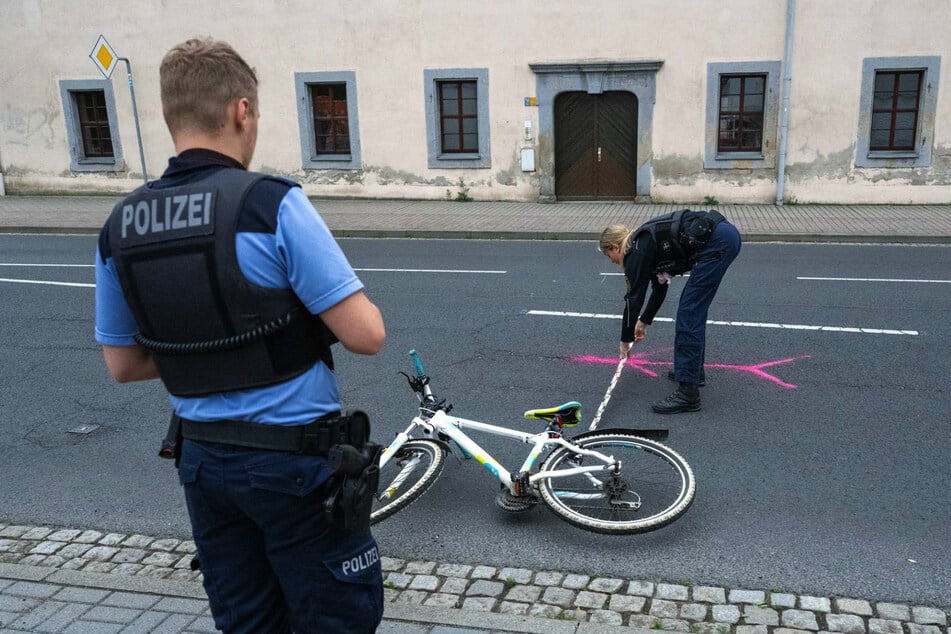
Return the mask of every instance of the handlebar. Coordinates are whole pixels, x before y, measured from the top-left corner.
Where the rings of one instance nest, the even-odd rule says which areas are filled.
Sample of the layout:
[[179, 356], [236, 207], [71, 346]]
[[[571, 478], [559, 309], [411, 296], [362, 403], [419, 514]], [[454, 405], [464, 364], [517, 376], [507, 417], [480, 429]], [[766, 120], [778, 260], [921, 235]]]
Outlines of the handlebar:
[[417, 394], [422, 405], [429, 410], [442, 410], [447, 413], [452, 409], [451, 405], [446, 403], [446, 399], [437, 399], [433, 394], [429, 384], [430, 380], [425, 373], [423, 366], [415, 349], [408, 351], [416, 370], [416, 378], [412, 378], [402, 372], [400, 372], [408, 381], [410, 386]]
[[417, 353], [415, 349], [411, 349], [409, 353], [415, 367], [417, 375], [417, 377], [421, 377], [426, 376], [421, 362]]

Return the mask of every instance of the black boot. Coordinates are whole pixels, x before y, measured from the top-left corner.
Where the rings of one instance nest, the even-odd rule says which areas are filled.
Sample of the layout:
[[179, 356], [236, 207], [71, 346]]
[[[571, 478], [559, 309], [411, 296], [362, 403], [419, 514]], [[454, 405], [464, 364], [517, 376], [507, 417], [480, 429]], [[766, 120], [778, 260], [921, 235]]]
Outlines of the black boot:
[[[705, 371], [701, 370], [699, 383], [699, 387], [705, 387]], [[673, 381], [676, 381], [675, 372], [672, 370], [667, 373], [667, 378]]]
[[655, 413], [664, 414], [671, 414], [685, 412], [697, 411], [701, 409], [698, 386], [694, 384], [680, 383], [679, 388], [666, 398], [653, 404], [652, 408]]

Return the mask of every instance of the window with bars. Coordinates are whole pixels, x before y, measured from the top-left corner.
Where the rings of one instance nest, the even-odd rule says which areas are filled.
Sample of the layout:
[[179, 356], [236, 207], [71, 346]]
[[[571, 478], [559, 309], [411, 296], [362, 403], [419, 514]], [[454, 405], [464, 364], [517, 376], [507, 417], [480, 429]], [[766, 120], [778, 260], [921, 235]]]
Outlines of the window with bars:
[[921, 85], [923, 72], [919, 70], [912, 71], [879, 71], [875, 73], [869, 145], [869, 151], [911, 151], [915, 149], [916, 133], [918, 121]]
[[330, 169], [353, 170], [362, 169], [357, 82], [355, 71], [323, 71], [319, 72], [294, 72], [301, 151], [302, 169], [326, 170]]
[[104, 91], [100, 90], [72, 91], [79, 124], [79, 128], [82, 144], [82, 153], [85, 158], [114, 158], [114, 153], [109, 119]]
[[126, 170], [117, 120], [117, 114], [111, 81], [90, 79], [78, 80], [63, 79], [58, 81], [67, 137], [71, 171], [80, 173], [89, 172], [117, 172]]
[[719, 83], [719, 118], [717, 138], [717, 152], [762, 152], [763, 146], [764, 110], [767, 75], [721, 75]]
[[440, 148], [443, 153], [475, 153], [479, 152], [477, 81], [443, 81], [437, 82], [439, 105], [440, 133]]
[[347, 155], [351, 152], [349, 128], [349, 114], [347, 100], [347, 88], [346, 83], [310, 85], [313, 119], [313, 128], [315, 136], [315, 148], [317, 154], [332, 154]]

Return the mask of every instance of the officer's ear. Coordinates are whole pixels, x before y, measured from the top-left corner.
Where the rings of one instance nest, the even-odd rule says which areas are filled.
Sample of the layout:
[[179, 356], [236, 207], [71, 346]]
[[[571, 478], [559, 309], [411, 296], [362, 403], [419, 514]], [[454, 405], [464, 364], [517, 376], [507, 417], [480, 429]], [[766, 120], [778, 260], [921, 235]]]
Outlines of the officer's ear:
[[239, 129], [243, 129], [249, 126], [253, 120], [257, 118], [255, 106], [245, 96], [234, 101], [235, 106], [234, 115], [236, 125]]

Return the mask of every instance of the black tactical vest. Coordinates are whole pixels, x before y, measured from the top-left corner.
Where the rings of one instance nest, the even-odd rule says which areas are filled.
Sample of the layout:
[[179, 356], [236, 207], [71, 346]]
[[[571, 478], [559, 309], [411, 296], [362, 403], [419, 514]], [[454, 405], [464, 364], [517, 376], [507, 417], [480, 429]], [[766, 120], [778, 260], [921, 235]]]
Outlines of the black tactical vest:
[[694, 263], [693, 256], [705, 245], [717, 223], [725, 219], [717, 211], [697, 212], [684, 209], [653, 218], [641, 225], [631, 239], [633, 244], [642, 232], [649, 232], [654, 239], [656, 247], [655, 264], [655, 272], [666, 272], [676, 276], [689, 271]]
[[171, 395], [191, 397], [276, 384], [300, 375], [320, 359], [333, 370], [330, 346], [335, 340], [318, 316], [312, 316], [292, 290], [267, 288], [250, 283], [239, 269], [235, 244], [238, 219], [249, 189], [268, 176], [235, 169], [220, 169], [204, 180], [182, 186], [160, 189], [141, 186], [115, 207], [108, 221], [108, 234], [116, 269], [125, 296], [140, 330], [135, 339], [152, 353], [162, 379]]

